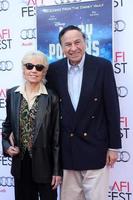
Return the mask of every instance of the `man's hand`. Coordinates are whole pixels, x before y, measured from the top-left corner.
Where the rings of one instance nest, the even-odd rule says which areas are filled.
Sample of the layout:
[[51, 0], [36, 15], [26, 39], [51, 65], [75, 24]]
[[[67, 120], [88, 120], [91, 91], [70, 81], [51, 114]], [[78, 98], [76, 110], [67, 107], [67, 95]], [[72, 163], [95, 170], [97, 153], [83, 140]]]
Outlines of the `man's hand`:
[[108, 150], [106, 160], [106, 165], [112, 167], [113, 167], [118, 158], [118, 152], [114, 150]]

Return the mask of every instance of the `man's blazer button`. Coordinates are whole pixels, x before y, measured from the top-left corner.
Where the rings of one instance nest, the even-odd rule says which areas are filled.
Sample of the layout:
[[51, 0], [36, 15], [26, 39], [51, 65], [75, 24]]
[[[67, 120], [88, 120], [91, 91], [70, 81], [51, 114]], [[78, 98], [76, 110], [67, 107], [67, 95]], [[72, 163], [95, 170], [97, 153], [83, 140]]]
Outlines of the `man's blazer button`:
[[86, 131], [85, 133], [82, 134], [86, 137], [87, 135]]
[[72, 133], [70, 133], [70, 137], [73, 137], [75, 135]]
[[94, 98], [94, 101], [98, 101], [98, 98]]
[[62, 99], [60, 97], [59, 101], [62, 102]]
[[63, 119], [62, 115], [61, 117], [60, 115], [60, 119]]
[[91, 115], [91, 119], [94, 119], [95, 118], [94, 114], [92, 117]]

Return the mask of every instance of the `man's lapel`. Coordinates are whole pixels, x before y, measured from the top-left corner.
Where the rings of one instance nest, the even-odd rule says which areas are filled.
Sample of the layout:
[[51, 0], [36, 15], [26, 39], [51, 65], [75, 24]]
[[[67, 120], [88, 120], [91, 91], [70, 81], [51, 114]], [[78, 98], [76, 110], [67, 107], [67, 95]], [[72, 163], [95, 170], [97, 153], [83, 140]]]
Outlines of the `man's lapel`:
[[92, 92], [92, 91], [94, 87], [95, 81], [96, 81], [97, 71], [94, 65], [95, 63], [92, 61], [91, 56], [87, 55], [86, 55], [84, 67], [83, 72], [83, 78], [82, 83], [80, 96], [78, 105], [77, 110], [76, 112], [80, 114], [82, 110], [86, 109], [86, 105], [89, 110], [89, 99], [92, 95], [91, 96]]
[[60, 82], [59, 81], [58, 87], [59, 87], [61, 91], [60, 93], [62, 94], [62, 98], [65, 98], [65, 100], [67, 103], [68, 112], [75, 112], [75, 111], [72, 104], [70, 96], [68, 90], [68, 69], [67, 62], [65, 62], [64, 65], [63, 64], [60, 70], [61, 70], [60, 74], [61, 78], [59, 78]]

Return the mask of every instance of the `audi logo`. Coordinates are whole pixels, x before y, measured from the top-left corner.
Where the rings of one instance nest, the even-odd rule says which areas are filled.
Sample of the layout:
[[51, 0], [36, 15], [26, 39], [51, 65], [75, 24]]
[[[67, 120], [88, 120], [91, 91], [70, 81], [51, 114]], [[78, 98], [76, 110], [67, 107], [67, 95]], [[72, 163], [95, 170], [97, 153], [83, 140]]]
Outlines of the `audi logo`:
[[55, 3], [59, 5], [60, 4], [65, 4], [74, 3], [78, 3], [82, 1], [83, 0], [55, 0]]
[[125, 151], [120, 151], [122, 152], [119, 151], [118, 153], [118, 157], [117, 162], [128, 162], [130, 160], [130, 156], [129, 152]]
[[9, 2], [7, 0], [3, 0], [1, 1], [0, 2], [0, 11], [7, 11], [9, 8]]
[[114, 32], [118, 32], [116, 31], [120, 32], [125, 30], [126, 26], [126, 25], [125, 21], [121, 20], [116, 20], [118, 21], [114, 21]]
[[121, 87], [117, 87], [118, 96], [121, 97], [126, 97], [128, 94], [128, 89], [124, 86], [119, 86]]
[[12, 177], [6, 177], [2, 176], [1, 178], [0, 176], [0, 186], [3, 186], [14, 187], [14, 178]]
[[33, 28], [29, 29], [25, 29], [21, 30], [20, 35], [21, 39], [25, 40], [28, 39], [36, 39], [36, 29], [35, 28], [31, 29]]
[[4, 120], [0, 119], [0, 130], [2, 130], [2, 124]]
[[11, 71], [13, 67], [13, 62], [10, 60], [6, 60], [8, 61], [0, 61], [0, 71]]

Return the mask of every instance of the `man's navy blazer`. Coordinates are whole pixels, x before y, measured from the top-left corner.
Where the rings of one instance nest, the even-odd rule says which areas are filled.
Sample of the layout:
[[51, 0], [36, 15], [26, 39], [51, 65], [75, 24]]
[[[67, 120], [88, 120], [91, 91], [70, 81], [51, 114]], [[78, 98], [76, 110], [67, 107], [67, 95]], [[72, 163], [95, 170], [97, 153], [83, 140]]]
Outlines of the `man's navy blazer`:
[[56, 91], [60, 98], [60, 114], [61, 136], [61, 141], [62, 161], [63, 169], [78, 170], [100, 169], [104, 167], [106, 163], [106, 156], [108, 148], [115, 149], [121, 148], [120, 127], [120, 115], [118, 98], [115, 80], [112, 66], [111, 62], [105, 59], [86, 54], [85, 57], [85, 62], [83, 68], [83, 77], [80, 96], [78, 106], [76, 111], [74, 110], [69, 94], [68, 89], [67, 74], [68, 72], [67, 59], [65, 58], [51, 64], [50, 64], [47, 76], [47, 82], [48, 86]]

